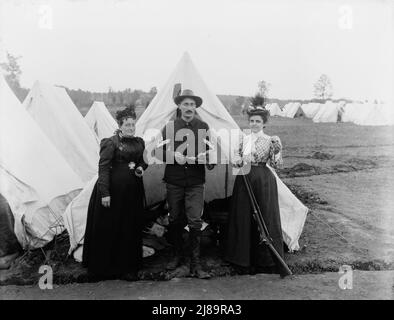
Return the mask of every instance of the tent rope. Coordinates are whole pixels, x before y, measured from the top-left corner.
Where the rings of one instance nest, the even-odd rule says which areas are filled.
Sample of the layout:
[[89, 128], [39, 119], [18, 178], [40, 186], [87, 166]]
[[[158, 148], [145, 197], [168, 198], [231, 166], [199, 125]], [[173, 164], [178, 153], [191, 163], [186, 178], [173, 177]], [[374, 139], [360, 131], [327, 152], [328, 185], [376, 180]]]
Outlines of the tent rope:
[[361, 251], [359, 247], [354, 244], [337, 231], [336, 229], [327, 222], [322, 219], [315, 214], [314, 214], [312, 210], [310, 210], [309, 213], [310, 214], [314, 217], [320, 222], [326, 226], [342, 239], [347, 242], [350, 246], [354, 247], [357, 251]]

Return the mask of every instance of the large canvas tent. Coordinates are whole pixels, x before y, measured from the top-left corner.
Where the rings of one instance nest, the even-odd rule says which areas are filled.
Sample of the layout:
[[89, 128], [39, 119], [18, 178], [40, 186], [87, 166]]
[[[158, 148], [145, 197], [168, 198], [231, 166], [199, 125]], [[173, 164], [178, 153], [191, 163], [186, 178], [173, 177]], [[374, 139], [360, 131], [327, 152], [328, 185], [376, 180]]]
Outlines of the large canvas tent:
[[[230, 137], [237, 137], [242, 133], [238, 126], [216, 95], [211, 92], [195, 68], [189, 55], [185, 53], [168, 80], [158, 92], [138, 121], [136, 127], [136, 135], [144, 138], [148, 152], [156, 146], [162, 129], [175, 115], [177, 108], [173, 100], [174, 89], [178, 86], [184, 89], [192, 89], [194, 93], [202, 97], [203, 103], [197, 110], [198, 116], [209, 125], [211, 130], [212, 143], [218, 146], [218, 157], [224, 158], [235, 153], [239, 140]], [[282, 227], [284, 239], [290, 250], [299, 250], [298, 240], [304, 225], [308, 209], [299, 201], [276, 175], [277, 180]], [[71, 250], [75, 249], [83, 240], [87, 206], [94, 183], [93, 180], [83, 191], [68, 207], [64, 217], [70, 235]], [[232, 173], [231, 166], [224, 164], [218, 164], [213, 171], [207, 171], [206, 180], [205, 201], [209, 202], [215, 199], [225, 199], [231, 195], [235, 177]], [[148, 206], [157, 203], [165, 199], [165, 186], [162, 180], [164, 173], [164, 164], [154, 164], [149, 167], [144, 176], [144, 183]]]
[[109, 112], [107, 108], [103, 102], [98, 101], [94, 101], [88, 112], [85, 116], [85, 120], [90, 128], [100, 142], [103, 138], [107, 138], [113, 135], [115, 130], [118, 128], [117, 124], [115, 120]]
[[42, 82], [36, 81], [23, 103], [24, 107], [51, 141], [71, 167], [85, 183], [93, 177], [97, 171], [98, 155], [98, 140], [94, 135], [67, 93], [64, 88], [56, 87]]
[[21, 245], [25, 248], [34, 248], [42, 246], [52, 239], [54, 235], [63, 230], [62, 215], [69, 202], [80, 192], [84, 185], [82, 181], [69, 165], [29, 114], [22, 106], [1, 75], [0, 78], [0, 194], [6, 199], [15, 218], [15, 233]]

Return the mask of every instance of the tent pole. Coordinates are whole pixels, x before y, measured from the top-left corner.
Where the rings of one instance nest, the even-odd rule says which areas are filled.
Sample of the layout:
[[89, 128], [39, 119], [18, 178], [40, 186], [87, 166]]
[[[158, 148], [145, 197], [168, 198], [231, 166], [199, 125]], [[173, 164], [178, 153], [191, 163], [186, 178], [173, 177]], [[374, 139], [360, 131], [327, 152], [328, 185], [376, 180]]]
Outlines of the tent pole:
[[229, 197], [228, 196], [228, 164], [226, 163], [225, 181], [225, 198]]

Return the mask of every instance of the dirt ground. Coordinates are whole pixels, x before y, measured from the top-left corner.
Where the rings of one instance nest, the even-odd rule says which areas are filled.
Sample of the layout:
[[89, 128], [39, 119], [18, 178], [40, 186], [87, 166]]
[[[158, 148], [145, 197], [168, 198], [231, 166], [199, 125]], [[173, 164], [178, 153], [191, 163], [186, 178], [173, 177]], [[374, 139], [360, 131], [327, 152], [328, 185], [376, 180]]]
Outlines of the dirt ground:
[[[284, 147], [284, 167], [278, 173], [285, 183], [310, 210], [300, 241], [301, 251], [286, 255], [286, 261], [295, 275], [294, 279], [278, 282], [274, 275], [237, 276], [234, 271], [220, 259], [220, 252], [214, 249], [204, 251], [204, 266], [215, 278], [208, 282], [189, 279], [153, 282], [151, 280], [163, 280], [167, 277], [162, 271], [166, 261], [166, 254], [156, 257], [147, 258], [141, 277], [145, 281], [129, 284], [117, 281], [83, 284], [74, 284], [89, 281], [80, 265], [62, 256], [64, 263], [56, 264], [55, 283], [68, 285], [58, 287], [50, 293], [51, 298], [75, 298], [79, 296], [89, 298], [159, 298], [160, 291], [163, 298], [188, 297], [201, 298], [201, 290], [205, 290], [218, 299], [251, 297], [257, 299], [306, 299], [313, 298], [362, 299], [366, 298], [391, 299], [393, 290], [394, 261], [394, 158], [394, 127], [370, 127], [344, 123], [314, 124], [310, 119], [294, 119], [272, 118], [265, 130], [268, 134], [280, 136]], [[0, 282], [3, 298], [45, 298], [48, 294], [30, 286], [38, 282], [37, 266], [43, 262], [43, 255], [35, 255], [36, 262], [26, 261], [6, 271], [0, 271]], [[346, 291], [340, 290], [337, 285], [338, 269], [344, 264], [352, 266], [362, 286]], [[247, 126], [246, 121], [240, 117], [236, 121], [243, 127]], [[22, 264], [31, 264], [32, 268], [21, 268]], [[193, 285], [191, 290], [185, 288], [191, 280]], [[14, 284], [30, 285], [16, 288]], [[187, 275], [180, 273], [179, 277]]]
[[336, 299], [340, 300], [359, 299], [393, 299], [393, 289], [394, 271], [354, 271], [351, 289], [341, 289], [338, 283], [341, 275], [337, 273], [329, 273], [302, 275], [297, 275], [290, 278], [281, 279], [276, 275], [261, 274], [252, 276], [243, 276], [221, 277], [209, 280], [200, 280], [188, 278], [175, 278], [170, 281], [141, 281], [129, 283], [124, 281], [108, 281], [97, 283], [71, 284], [65, 285], [55, 285], [52, 290], [42, 290], [37, 286], [14, 286], [0, 287], [0, 299], [49, 299], [53, 300], [64, 299], [74, 300], [87, 299], [91, 300], [100, 299], [167, 300], [175, 299], [184, 300], [225, 300], [229, 299], [250, 300], [262, 299], [266, 300], [275, 299], [308, 300], [319, 299]]

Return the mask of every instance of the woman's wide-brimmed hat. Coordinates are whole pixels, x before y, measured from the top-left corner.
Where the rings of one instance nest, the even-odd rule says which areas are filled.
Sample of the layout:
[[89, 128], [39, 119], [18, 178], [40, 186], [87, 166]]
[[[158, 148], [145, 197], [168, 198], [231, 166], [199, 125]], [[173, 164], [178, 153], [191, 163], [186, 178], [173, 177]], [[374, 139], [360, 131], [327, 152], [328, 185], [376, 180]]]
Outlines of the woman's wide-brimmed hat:
[[183, 99], [188, 98], [192, 99], [196, 102], [196, 106], [197, 108], [200, 107], [203, 101], [201, 97], [194, 95], [193, 91], [189, 89], [186, 89], [182, 91], [180, 95], [176, 96], [174, 99], [175, 104], [178, 105], [182, 102]]

